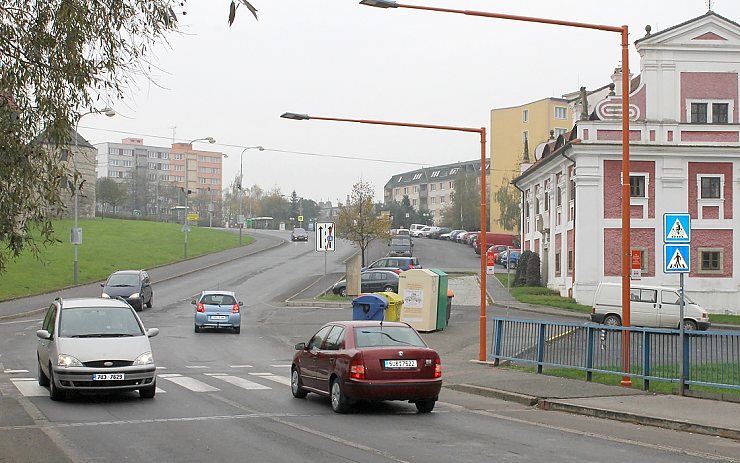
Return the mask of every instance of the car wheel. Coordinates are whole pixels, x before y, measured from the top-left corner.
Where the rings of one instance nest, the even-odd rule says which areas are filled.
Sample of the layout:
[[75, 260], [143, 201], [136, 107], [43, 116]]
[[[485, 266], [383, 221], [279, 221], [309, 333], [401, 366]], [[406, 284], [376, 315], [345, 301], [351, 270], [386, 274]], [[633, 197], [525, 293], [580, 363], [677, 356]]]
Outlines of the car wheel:
[[396, 292], [396, 289], [392, 286], [388, 285], [384, 287], [383, 291], [386, 292]]
[[684, 330], [687, 331], [694, 331], [698, 329], [697, 323], [693, 320], [687, 320], [689, 319], [685, 320], [684, 321]]
[[150, 386], [147, 386], [139, 389], [139, 392], [140, 398], [145, 399], [149, 399], [154, 398], [156, 391], [156, 378], [155, 378]]
[[435, 399], [426, 399], [424, 400], [420, 400], [415, 403], [417, 409], [419, 413], [430, 413], [434, 408], [436, 401]]
[[55, 381], [53, 375], [53, 370], [50, 364], [49, 366], [49, 385], [50, 399], [53, 401], [62, 401], [65, 397], [65, 393], [56, 387]]
[[340, 289], [339, 294], [340, 296], [345, 297], [347, 296], [347, 291], [346, 287], [344, 287]]
[[40, 362], [37, 361], [38, 369], [38, 384], [43, 387], [46, 387], [50, 385], [50, 381], [48, 377], [43, 371]]
[[307, 391], [303, 389], [302, 381], [300, 375], [297, 368], [294, 368], [291, 375], [291, 390], [293, 397], [298, 398], [305, 398], [307, 395]]
[[346, 413], [349, 407], [347, 400], [342, 390], [339, 379], [335, 378], [331, 384], [331, 395], [330, 393], [332, 410], [337, 413]]
[[619, 316], [615, 315], [610, 315], [606, 316], [603, 323], [608, 326], [621, 326], [621, 320]]
[[199, 333], [201, 330], [201, 329], [196, 323], [194, 326], [194, 331], [195, 333]]
[[239, 334], [240, 332], [240, 326], [236, 327], [234, 327], [233, 330], [235, 334]]
[[147, 308], [152, 308], [153, 306], [153, 294], [152, 294], [149, 300], [146, 305]]

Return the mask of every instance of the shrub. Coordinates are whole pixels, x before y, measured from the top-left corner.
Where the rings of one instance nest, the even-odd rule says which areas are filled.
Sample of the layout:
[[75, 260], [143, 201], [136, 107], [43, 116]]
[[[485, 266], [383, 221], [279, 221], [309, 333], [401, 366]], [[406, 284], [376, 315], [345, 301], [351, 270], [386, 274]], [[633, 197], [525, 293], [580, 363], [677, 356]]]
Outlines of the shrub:
[[527, 250], [522, 252], [517, 263], [517, 266], [513, 286], [525, 286], [526, 282], [526, 273], [529, 259], [532, 254], [532, 251]]
[[541, 282], [540, 259], [538, 253], [532, 253], [527, 262], [526, 279], [526, 286], [540, 286]]

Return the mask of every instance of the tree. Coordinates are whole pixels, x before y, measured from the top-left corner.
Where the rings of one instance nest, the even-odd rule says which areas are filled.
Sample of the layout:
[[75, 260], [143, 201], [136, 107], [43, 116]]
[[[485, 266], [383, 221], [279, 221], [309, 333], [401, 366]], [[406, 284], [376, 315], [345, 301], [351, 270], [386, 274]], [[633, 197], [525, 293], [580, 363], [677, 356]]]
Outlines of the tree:
[[373, 204], [374, 189], [367, 183], [360, 181], [353, 185], [349, 203], [341, 209], [337, 218], [337, 236], [351, 241], [360, 248], [362, 255], [362, 265], [365, 266], [365, 252], [370, 243], [376, 239], [389, 239], [390, 222], [388, 217], [378, 215]]
[[125, 185], [121, 184], [110, 178], [105, 177], [97, 180], [96, 191], [96, 198], [101, 205], [102, 212], [104, 215], [110, 206], [113, 212], [116, 212], [117, 208], [124, 202], [127, 197], [127, 189]]
[[526, 286], [526, 278], [529, 259], [532, 255], [532, 251], [526, 250], [521, 253], [521, 254], [518, 260], [516, 270], [514, 282], [513, 286]]
[[454, 187], [454, 191], [450, 203], [441, 211], [442, 219], [442, 223], [450, 227], [468, 230], [480, 230], [480, 209], [481, 201], [479, 184], [477, 182], [478, 175], [467, 175], [462, 171], [455, 176]]
[[526, 286], [541, 286], [541, 273], [540, 266], [541, 262], [538, 253], [532, 253], [527, 262], [526, 279]]
[[494, 195], [494, 199], [499, 206], [499, 225], [505, 229], [513, 232], [518, 233], [520, 224], [520, 196], [515, 189], [511, 187], [508, 180], [504, 179], [502, 183], [496, 191]]

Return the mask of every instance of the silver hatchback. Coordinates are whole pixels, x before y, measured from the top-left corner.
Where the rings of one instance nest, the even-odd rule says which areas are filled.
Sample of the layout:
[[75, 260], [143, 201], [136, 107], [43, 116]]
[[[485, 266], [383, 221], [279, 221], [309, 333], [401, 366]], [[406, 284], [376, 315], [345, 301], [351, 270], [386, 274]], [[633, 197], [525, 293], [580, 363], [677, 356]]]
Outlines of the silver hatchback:
[[37, 347], [38, 381], [41, 386], [49, 386], [51, 400], [62, 400], [71, 391], [115, 391], [138, 390], [141, 398], [153, 398], [156, 390], [156, 368], [149, 339], [160, 332], [156, 327], [146, 330], [134, 309], [122, 299], [82, 298], [67, 299], [57, 298], [48, 309], [43, 321], [42, 329], [37, 331], [38, 343]]

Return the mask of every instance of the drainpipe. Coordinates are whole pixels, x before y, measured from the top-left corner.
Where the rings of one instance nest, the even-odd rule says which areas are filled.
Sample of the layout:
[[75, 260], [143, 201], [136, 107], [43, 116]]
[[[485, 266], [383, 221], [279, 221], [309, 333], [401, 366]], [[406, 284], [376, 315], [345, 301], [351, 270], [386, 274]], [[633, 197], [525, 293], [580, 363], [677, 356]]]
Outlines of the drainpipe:
[[[525, 241], [524, 234], [524, 223], [523, 223], [525, 215], [524, 214], [524, 207], [521, 207], [520, 220], [520, 248], [523, 253], [523, 245]], [[524, 205], [525, 201], [525, 192], [513, 182], [511, 184], [517, 189], [521, 192], [521, 204]]]
[[[576, 272], [576, 249], [575, 245], [576, 239], [576, 222], [575, 218], [576, 212], [576, 196], [574, 191], [573, 197], [574, 211], [574, 215], [573, 220], [574, 224], [573, 231], [574, 238], [573, 247], [572, 271], [571, 276], [571, 288], [569, 291], [569, 297], [573, 298], [572, 297], [572, 293], [574, 285]], [[573, 163], [573, 171], [575, 174], [575, 160], [565, 154], [566, 148], [564, 148], [561, 155]], [[581, 140], [572, 140], [575, 142]], [[570, 143], [567, 147], [571, 147]], [[566, 234], [567, 237], [567, 231]]]

